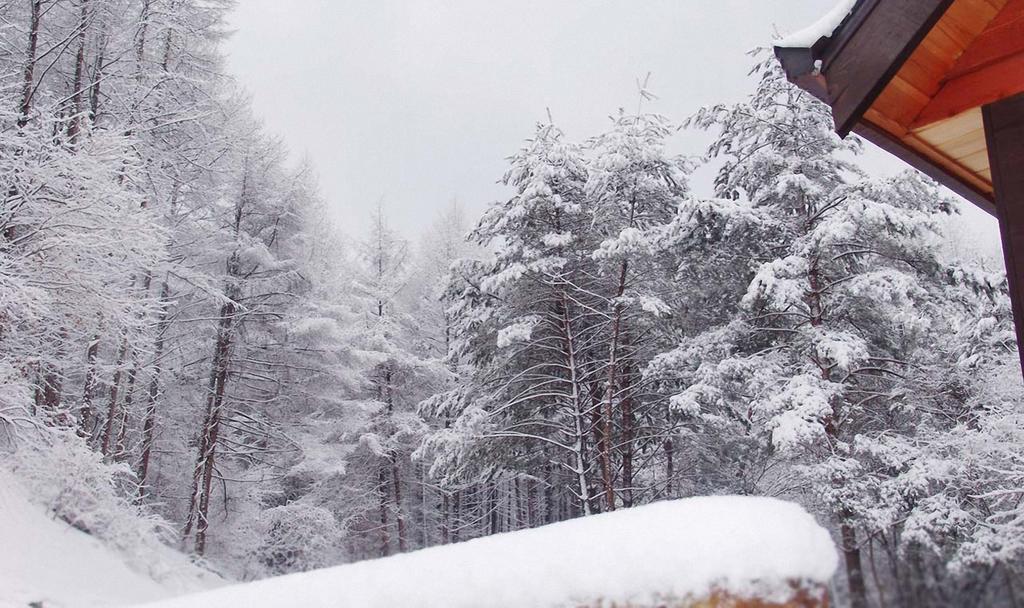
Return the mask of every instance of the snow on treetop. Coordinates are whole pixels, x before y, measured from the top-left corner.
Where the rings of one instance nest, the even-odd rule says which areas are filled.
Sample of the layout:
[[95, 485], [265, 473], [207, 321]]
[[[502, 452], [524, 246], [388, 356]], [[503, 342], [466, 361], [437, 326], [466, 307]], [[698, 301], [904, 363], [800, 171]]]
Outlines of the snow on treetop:
[[812, 25], [775, 41], [775, 46], [788, 48], [811, 47], [822, 38], [831, 37], [855, 7], [857, 0], [840, 0], [833, 9]]
[[780, 596], [791, 593], [790, 582], [827, 584], [839, 562], [829, 534], [800, 506], [775, 499], [752, 497], [701, 497], [659, 503], [380, 559], [232, 586], [152, 604], [152, 608], [219, 608], [225, 606], [322, 608], [416, 606], [453, 608], [487, 606], [498, 608], [563, 606], [601, 601], [601, 605], [655, 605], [658, 599], [701, 597], [718, 588], [739, 595]]

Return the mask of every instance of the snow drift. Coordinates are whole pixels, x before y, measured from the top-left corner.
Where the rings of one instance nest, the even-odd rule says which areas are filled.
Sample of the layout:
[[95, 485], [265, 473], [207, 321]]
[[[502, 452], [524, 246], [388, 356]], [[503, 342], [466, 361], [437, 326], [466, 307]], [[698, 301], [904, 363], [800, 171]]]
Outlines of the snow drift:
[[660, 600], [704, 597], [716, 591], [785, 601], [792, 593], [792, 584], [825, 585], [838, 565], [838, 556], [828, 533], [802, 507], [775, 499], [746, 497], [701, 497], [666, 502], [418, 551], [398, 556], [227, 587], [152, 604], [152, 608], [220, 608], [225, 606], [331, 608], [414, 607], [542, 607], [599, 603], [603, 605], [653, 605]]
[[80, 608], [117, 606], [153, 600], [213, 586], [219, 579], [192, 565], [186, 557], [170, 548], [156, 547], [147, 558], [128, 567], [128, 560], [103, 542], [48, 514], [45, 509], [31, 500], [27, 491], [14, 475], [0, 468], [0, 600], [0, 608], [23, 608], [33, 602], [46, 608]]

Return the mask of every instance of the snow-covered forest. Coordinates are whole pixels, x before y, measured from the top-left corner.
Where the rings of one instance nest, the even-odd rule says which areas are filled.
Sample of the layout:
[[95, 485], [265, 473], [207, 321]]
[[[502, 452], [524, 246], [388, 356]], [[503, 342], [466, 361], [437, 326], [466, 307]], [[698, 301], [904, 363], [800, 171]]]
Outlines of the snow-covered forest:
[[[730, 494], [776, 497], [800, 503], [831, 531], [842, 558], [832, 593], [838, 606], [1014, 606], [1024, 602], [1024, 390], [1002, 268], [983, 260], [956, 235], [958, 202], [918, 173], [877, 180], [857, 167], [861, 142], [835, 136], [829, 108], [788, 84], [769, 53], [753, 54], [749, 96], [741, 102], [681, 110], [674, 118], [648, 113], [648, 90], [597, 133], [570, 136], [546, 119], [507, 161], [506, 197], [475, 219], [454, 203], [420, 234], [403, 235], [390, 228], [386, 204], [367, 201], [370, 229], [355, 233], [332, 217], [310, 165], [294, 163], [282, 142], [262, 128], [244, 91], [225, 73], [223, 51], [229, 0], [0, 0], [0, 447], [3, 465], [49, 513], [138, 562], [158, 559], [157, 545], [174, 547], [225, 579], [245, 581], [368, 559], [682, 497]], [[703, 157], [680, 156], [668, 140], [699, 134], [714, 141]], [[716, 169], [713, 196], [695, 194], [690, 175], [706, 162]]]

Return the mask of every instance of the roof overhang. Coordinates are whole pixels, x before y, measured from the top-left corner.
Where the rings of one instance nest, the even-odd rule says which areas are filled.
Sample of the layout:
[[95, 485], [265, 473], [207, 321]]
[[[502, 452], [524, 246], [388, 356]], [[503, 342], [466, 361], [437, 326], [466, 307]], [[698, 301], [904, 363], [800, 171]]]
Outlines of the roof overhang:
[[790, 80], [831, 106], [838, 134], [845, 136], [853, 132], [891, 152], [990, 213], [995, 213], [995, 198], [981, 107], [1024, 92], [1024, 0], [858, 0], [835, 30], [808, 46], [777, 46], [775, 52]]

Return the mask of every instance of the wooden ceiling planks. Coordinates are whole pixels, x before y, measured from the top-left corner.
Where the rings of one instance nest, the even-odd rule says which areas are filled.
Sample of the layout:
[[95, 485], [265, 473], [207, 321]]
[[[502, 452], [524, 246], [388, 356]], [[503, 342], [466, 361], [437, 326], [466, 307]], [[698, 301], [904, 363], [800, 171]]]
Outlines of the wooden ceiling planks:
[[944, 77], [942, 88], [915, 121], [918, 126], [953, 116], [965, 110], [1024, 92], [1024, 0], [1010, 0], [1003, 9], [971, 43]]
[[864, 119], [893, 136], [915, 151], [933, 159], [935, 163], [981, 192], [992, 194], [993, 188], [980, 105], [1024, 91], [1024, 0], [959, 0], [954, 2], [914, 51], [864, 115]]
[[1004, 58], [1021, 52], [1021, 42], [1024, 38], [1024, 0], [1010, 0], [963, 54], [946, 78], [947, 81], [957, 78]]
[[871, 106], [888, 119], [889, 124], [898, 129], [890, 132], [898, 138], [910, 131], [916, 120], [942, 88], [946, 77], [972, 43], [998, 15], [1009, 0], [959, 0], [952, 5], [912, 53], [893, 79]]
[[[911, 143], [921, 152], [935, 157], [948, 171], [969, 182], [977, 189], [990, 195], [993, 191], [989, 170], [986, 140], [980, 108], [974, 108], [954, 117], [915, 129], [904, 135], [903, 140]], [[921, 148], [926, 145], [931, 151]]]

